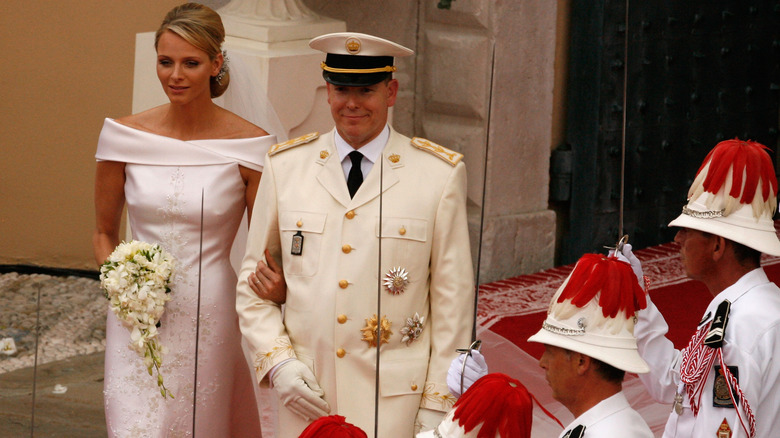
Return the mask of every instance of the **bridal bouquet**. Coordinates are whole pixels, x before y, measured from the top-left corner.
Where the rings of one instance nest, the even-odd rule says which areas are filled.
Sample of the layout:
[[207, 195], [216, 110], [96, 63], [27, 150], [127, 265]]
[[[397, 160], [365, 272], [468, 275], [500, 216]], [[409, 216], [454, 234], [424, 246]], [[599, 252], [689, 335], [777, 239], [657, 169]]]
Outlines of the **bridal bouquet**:
[[122, 242], [101, 266], [100, 271], [101, 286], [110, 303], [109, 307], [117, 317], [131, 332], [131, 342], [129, 347], [142, 357], [150, 375], [156, 370], [157, 382], [163, 397], [173, 396], [165, 386], [160, 371], [163, 355], [167, 351], [157, 339], [159, 323], [165, 309], [165, 303], [170, 300], [170, 282], [174, 267], [174, 261], [170, 254], [157, 244], [151, 244], [134, 240], [130, 242]]

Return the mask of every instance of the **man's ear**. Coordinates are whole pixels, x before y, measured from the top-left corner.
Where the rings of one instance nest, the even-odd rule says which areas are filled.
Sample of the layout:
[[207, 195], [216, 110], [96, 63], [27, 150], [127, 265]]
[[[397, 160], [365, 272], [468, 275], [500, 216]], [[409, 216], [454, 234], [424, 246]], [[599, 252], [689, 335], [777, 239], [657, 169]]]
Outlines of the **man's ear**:
[[394, 106], [397, 97], [399, 86], [397, 79], [391, 79], [387, 85], [387, 106], [390, 107]]
[[582, 375], [586, 373], [593, 365], [591, 357], [581, 353], [573, 352], [572, 358], [575, 365], [578, 375]]
[[727, 250], [727, 243], [726, 239], [720, 236], [713, 235], [712, 250], [712, 255], [713, 261], [719, 261], [724, 255]]

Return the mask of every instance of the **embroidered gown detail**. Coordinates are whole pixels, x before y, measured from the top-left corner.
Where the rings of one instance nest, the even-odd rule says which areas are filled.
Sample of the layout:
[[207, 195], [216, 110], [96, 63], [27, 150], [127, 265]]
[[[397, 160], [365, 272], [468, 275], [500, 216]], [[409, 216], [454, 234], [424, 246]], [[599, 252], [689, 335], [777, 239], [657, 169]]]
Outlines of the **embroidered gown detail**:
[[[96, 156], [98, 161], [125, 162], [125, 196], [133, 239], [161, 244], [176, 260], [171, 299], [161, 320], [159, 339], [166, 349], [161, 370], [166, 386], [174, 395], [174, 399], [162, 397], [154, 377], [149, 375], [140, 357], [128, 348], [129, 332], [109, 310], [107, 319], [104, 394], [109, 437], [192, 437], [193, 392], [198, 293], [200, 287], [200, 313], [197, 378], [196, 435], [204, 437], [259, 437], [260, 425], [251, 372], [243, 354], [235, 304], [236, 274], [230, 262], [231, 247], [246, 209], [245, 188], [238, 165], [261, 172], [266, 151], [276, 142], [275, 136], [240, 139], [218, 139], [183, 141], [138, 130], [106, 118], [100, 135]], [[201, 199], [203, 192], [203, 231], [201, 243]]]

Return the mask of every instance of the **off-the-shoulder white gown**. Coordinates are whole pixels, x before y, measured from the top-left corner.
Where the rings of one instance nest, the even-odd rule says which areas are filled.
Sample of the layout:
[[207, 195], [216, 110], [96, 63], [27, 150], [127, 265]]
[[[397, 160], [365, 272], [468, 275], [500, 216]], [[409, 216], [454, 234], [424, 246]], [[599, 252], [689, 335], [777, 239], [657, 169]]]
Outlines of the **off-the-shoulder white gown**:
[[97, 160], [125, 162], [125, 195], [133, 239], [160, 244], [172, 254], [177, 262], [171, 297], [161, 322], [159, 339], [167, 349], [161, 369], [166, 386], [176, 398], [163, 399], [154, 378], [148, 374], [141, 358], [128, 348], [129, 331], [108, 311], [104, 393], [108, 435], [112, 437], [192, 437], [198, 289], [200, 289], [200, 318], [197, 373], [196, 435], [202, 437], [259, 437], [260, 426], [253, 387], [254, 380], [241, 349], [241, 339], [235, 307], [236, 276], [229, 259], [231, 246], [245, 211], [245, 186], [239, 172], [239, 165], [261, 171], [266, 150], [277, 141], [274, 136], [254, 138], [183, 141], [137, 130], [106, 118], [100, 135], [96, 156]]

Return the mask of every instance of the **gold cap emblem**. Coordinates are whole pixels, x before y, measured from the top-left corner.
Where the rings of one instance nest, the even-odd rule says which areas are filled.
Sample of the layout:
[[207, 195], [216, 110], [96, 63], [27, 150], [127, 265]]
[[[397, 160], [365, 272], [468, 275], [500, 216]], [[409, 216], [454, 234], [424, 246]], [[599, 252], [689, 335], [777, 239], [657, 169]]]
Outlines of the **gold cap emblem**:
[[345, 43], [345, 47], [348, 53], [353, 55], [359, 53], [361, 49], [361, 43], [359, 39], [352, 37], [347, 39]]

